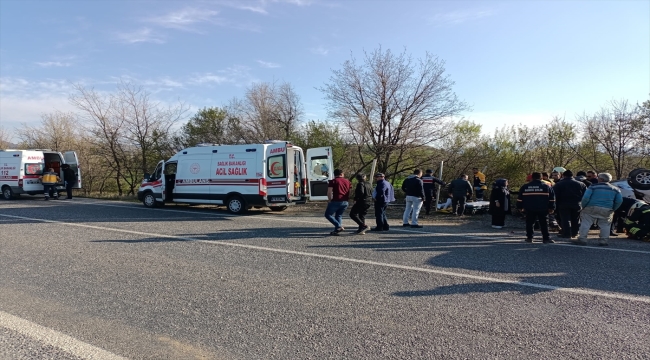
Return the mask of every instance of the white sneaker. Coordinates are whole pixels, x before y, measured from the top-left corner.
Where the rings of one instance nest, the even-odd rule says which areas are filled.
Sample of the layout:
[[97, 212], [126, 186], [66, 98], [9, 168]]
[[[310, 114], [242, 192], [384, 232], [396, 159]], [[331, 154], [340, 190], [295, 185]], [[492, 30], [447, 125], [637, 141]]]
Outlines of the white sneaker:
[[500, 226], [492, 225], [492, 228], [496, 229], [500, 229], [504, 227]]

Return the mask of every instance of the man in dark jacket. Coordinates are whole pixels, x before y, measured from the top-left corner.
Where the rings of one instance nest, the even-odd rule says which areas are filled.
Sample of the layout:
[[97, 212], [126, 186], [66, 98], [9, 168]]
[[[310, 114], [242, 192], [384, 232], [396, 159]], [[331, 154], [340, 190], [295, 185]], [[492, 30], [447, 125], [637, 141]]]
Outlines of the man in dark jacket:
[[553, 188], [555, 195], [557, 209], [560, 215], [562, 234], [557, 237], [563, 238], [568, 238], [577, 237], [580, 225], [580, 219], [581, 201], [586, 189], [585, 184], [573, 178], [573, 174], [571, 170], [566, 170], [563, 174], [563, 179], [555, 184]]
[[354, 196], [354, 202], [349, 215], [354, 222], [358, 224], [358, 230], [354, 233], [364, 235], [369, 228], [365, 223], [365, 216], [372, 202], [372, 187], [366, 180], [366, 176], [363, 174], [358, 174], [356, 178], [358, 182], [355, 189]]
[[424, 206], [426, 214], [428, 215], [430, 214], [431, 206], [434, 197], [434, 193], [436, 188], [435, 184], [438, 184], [442, 186], [446, 186], [446, 183], [432, 175], [433, 170], [429, 169], [425, 171], [425, 175], [421, 177], [423, 183], [425, 195]]
[[554, 212], [556, 206], [555, 201], [555, 195], [552, 187], [542, 181], [541, 173], [535, 171], [532, 175], [532, 181], [524, 185], [520, 188], [517, 203], [517, 208], [525, 213], [526, 217], [526, 242], [533, 243], [533, 228], [536, 221], [539, 220], [540, 228], [543, 238], [543, 243], [555, 243], [550, 238], [548, 226], [548, 215]]
[[66, 200], [67, 199], [72, 199], [72, 189], [74, 185], [75, 185], [77, 181], [77, 177], [75, 173], [68, 164], [63, 164], [65, 165], [62, 165], [65, 187], [67, 194]]
[[[403, 214], [403, 227], [422, 228], [422, 226], [418, 224], [418, 216], [422, 206], [425, 196], [423, 182], [420, 178], [423, 172], [419, 169], [415, 169], [413, 174], [403, 181], [402, 188], [406, 196], [406, 203], [405, 210]], [[409, 218], [411, 219], [411, 223], [409, 225]]]
[[375, 201], [375, 207], [376, 227], [372, 228], [371, 231], [389, 231], [389, 226], [386, 215], [386, 210], [389, 202], [395, 201], [394, 194], [394, 190], [390, 182], [386, 181], [383, 173], [377, 173], [375, 177], [377, 185], [373, 193], [373, 197]]
[[460, 177], [452, 181], [449, 186], [449, 194], [452, 198], [452, 208], [454, 212], [457, 216], [462, 216], [464, 212], [465, 208], [465, 204], [468, 197], [471, 198], [474, 190], [472, 186], [468, 180], [468, 175], [462, 174]]

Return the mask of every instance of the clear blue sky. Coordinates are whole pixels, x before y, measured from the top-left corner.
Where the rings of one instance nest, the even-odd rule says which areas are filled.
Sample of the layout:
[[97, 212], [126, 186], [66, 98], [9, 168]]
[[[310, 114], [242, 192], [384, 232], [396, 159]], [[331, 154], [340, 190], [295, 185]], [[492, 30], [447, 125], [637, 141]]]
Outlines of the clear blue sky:
[[326, 119], [323, 96], [318, 90], [352, 53], [359, 60], [365, 50], [370, 51], [380, 46], [398, 53], [404, 49], [417, 59], [429, 51], [445, 61], [447, 72], [456, 83], [455, 93], [474, 107], [464, 116], [484, 125], [485, 133], [505, 124], [525, 123], [533, 126], [561, 114], [572, 120], [576, 113], [593, 113], [613, 98], [639, 102], [650, 99], [650, 0], [580, 1], [364, 1], [355, 0], [163, 1], [92, 0], [59, 1], [0, 0], [0, 126], [10, 130], [23, 123], [38, 124], [42, 113], [73, 110], [67, 99], [73, 82], [112, 92], [120, 78], [144, 87], [163, 103], [181, 100], [192, 106], [192, 113], [201, 107], [225, 105], [232, 97], [242, 97], [247, 86], [254, 82], [286, 81], [292, 84], [301, 98], [306, 113], [305, 120]]

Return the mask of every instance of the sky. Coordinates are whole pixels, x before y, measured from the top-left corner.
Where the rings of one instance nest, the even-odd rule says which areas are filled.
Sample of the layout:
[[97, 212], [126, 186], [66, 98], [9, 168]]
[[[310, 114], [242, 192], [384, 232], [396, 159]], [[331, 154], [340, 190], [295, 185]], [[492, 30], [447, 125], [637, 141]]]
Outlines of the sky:
[[327, 120], [325, 95], [317, 89], [329, 82], [333, 70], [340, 69], [347, 59], [363, 60], [363, 55], [380, 47], [398, 53], [404, 51], [417, 60], [429, 52], [445, 62], [446, 73], [455, 82], [454, 93], [473, 108], [460, 115], [482, 125], [484, 133], [493, 133], [496, 128], [517, 124], [540, 125], [558, 115], [572, 121], [579, 114], [594, 113], [614, 99], [638, 103], [650, 99], [650, 0], [531, 1], [341, 0], [171, 0], [148, 1], [128, 0], [45, 0], [0, 0], [0, 127], [12, 132], [23, 125], [39, 125], [43, 114], [75, 111], [68, 98], [76, 84], [106, 92], [115, 91], [120, 80], [142, 86], [164, 105], [181, 101], [191, 107], [190, 116], [202, 107], [225, 106], [232, 98], [243, 98], [247, 88], [258, 82], [289, 82], [301, 99], [305, 114], [303, 120]]

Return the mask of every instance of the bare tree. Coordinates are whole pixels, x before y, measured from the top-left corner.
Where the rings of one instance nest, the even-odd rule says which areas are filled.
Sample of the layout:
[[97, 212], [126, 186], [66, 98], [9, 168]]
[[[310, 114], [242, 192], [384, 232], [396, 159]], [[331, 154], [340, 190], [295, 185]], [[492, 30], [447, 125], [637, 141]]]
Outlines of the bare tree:
[[324, 93], [327, 100], [329, 113], [332, 118], [342, 122], [355, 143], [359, 146], [358, 156], [363, 164], [366, 152], [371, 153], [378, 162], [378, 171], [396, 173], [402, 170], [400, 165], [407, 160], [414, 161], [409, 154], [411, 150], [428, 145], [443, 137], [447, 132], [447, 124], [452, 117], [469, 108], [467, 104], [458, 100], [452, 89], [454, 83], [445, 73], [444, 62], [427, 53], [424, 59], [415, 62], [404, 52], [396, 56], [389, 50], [384, 51], [380, 48], [370, 53], [365, 53], [363, 64], [358, 65], [354, 58], [345, 62], [341, 70], [334, 70], [329, 83], [318, 89]]
[[76, 84], [75, 87], [76, 93], [70, 95], [70, 102], [81, 111], [80, 118], [89, 124], [88, 129], [91, 138], [98, 155], [102, 157], [105, 164], [109, 166], [114, 175], [119, 196], [123, 196], [122, 180], [124, 176], [126, 157], [123, 140], [124, 136], [124, 129], [125, 119], [114, 116], [117, 105], [115, 97], [107, 94], [101, 94], [92, 88], [87, 89], [81, 85]]
[[232, 99], [227, 109], [228, 113], [238, 120], [240, 138], [246, 142], [262, 142], [268, 139], [289, 139], [297, 129], [303, 112], [299, 97], [289, 83], [283, 83], [278, 86], [274, 83], [255, 83], [247, 91], [244, 99]]
[[1, 126], [0, 127], [0, 149], [5, 149], [9, 147], [10, 145], [11, 134], [8, 130]]
[[[621, 178], [625, 176], [624, 172], [639, 165], [647, 155], [643, 153], [644, 144], [640, 135], [647, 124], [639, 112], [639, 108], [630, 106], [627, 100], [610, 101], [609, 107], [604, 107], [593, 115], [584, 114], [578, 117], [586, 141], [594, 143], [597, 147], [594, 151], [603, 151], [611, 161], [616, 178]], [[595, 168], [599, 171], [605, 170]]]
[[173, 106], [163, 107], [160, 103], [152, 101], [149, 93], [140, 86], [136, 86], [127, 82], [121, 82], [118, 87], [118, 91], [115, 100], [114, 115], [118, 121], [124, 125], [123, 135], [128, 145], [135, 147], [139, 151], [140, 175], [150, 170], [150, 159], [157, 143], [162, 139], [170, 138], [170, 130], [184, 115], [188, 109], [183, 103]]
[[76, 114], [56, 111], [57, 112], [41, 114], [41, 122], [39, 126], [30, 125], [23, 123], [21, 128], [16, 130], [17, 136], [20, 140], [23, 147], [31, 148], [50, 149], [57, 151], [74, 150], [76, 143], [76, 139], [80, 132], [77, 122]]

